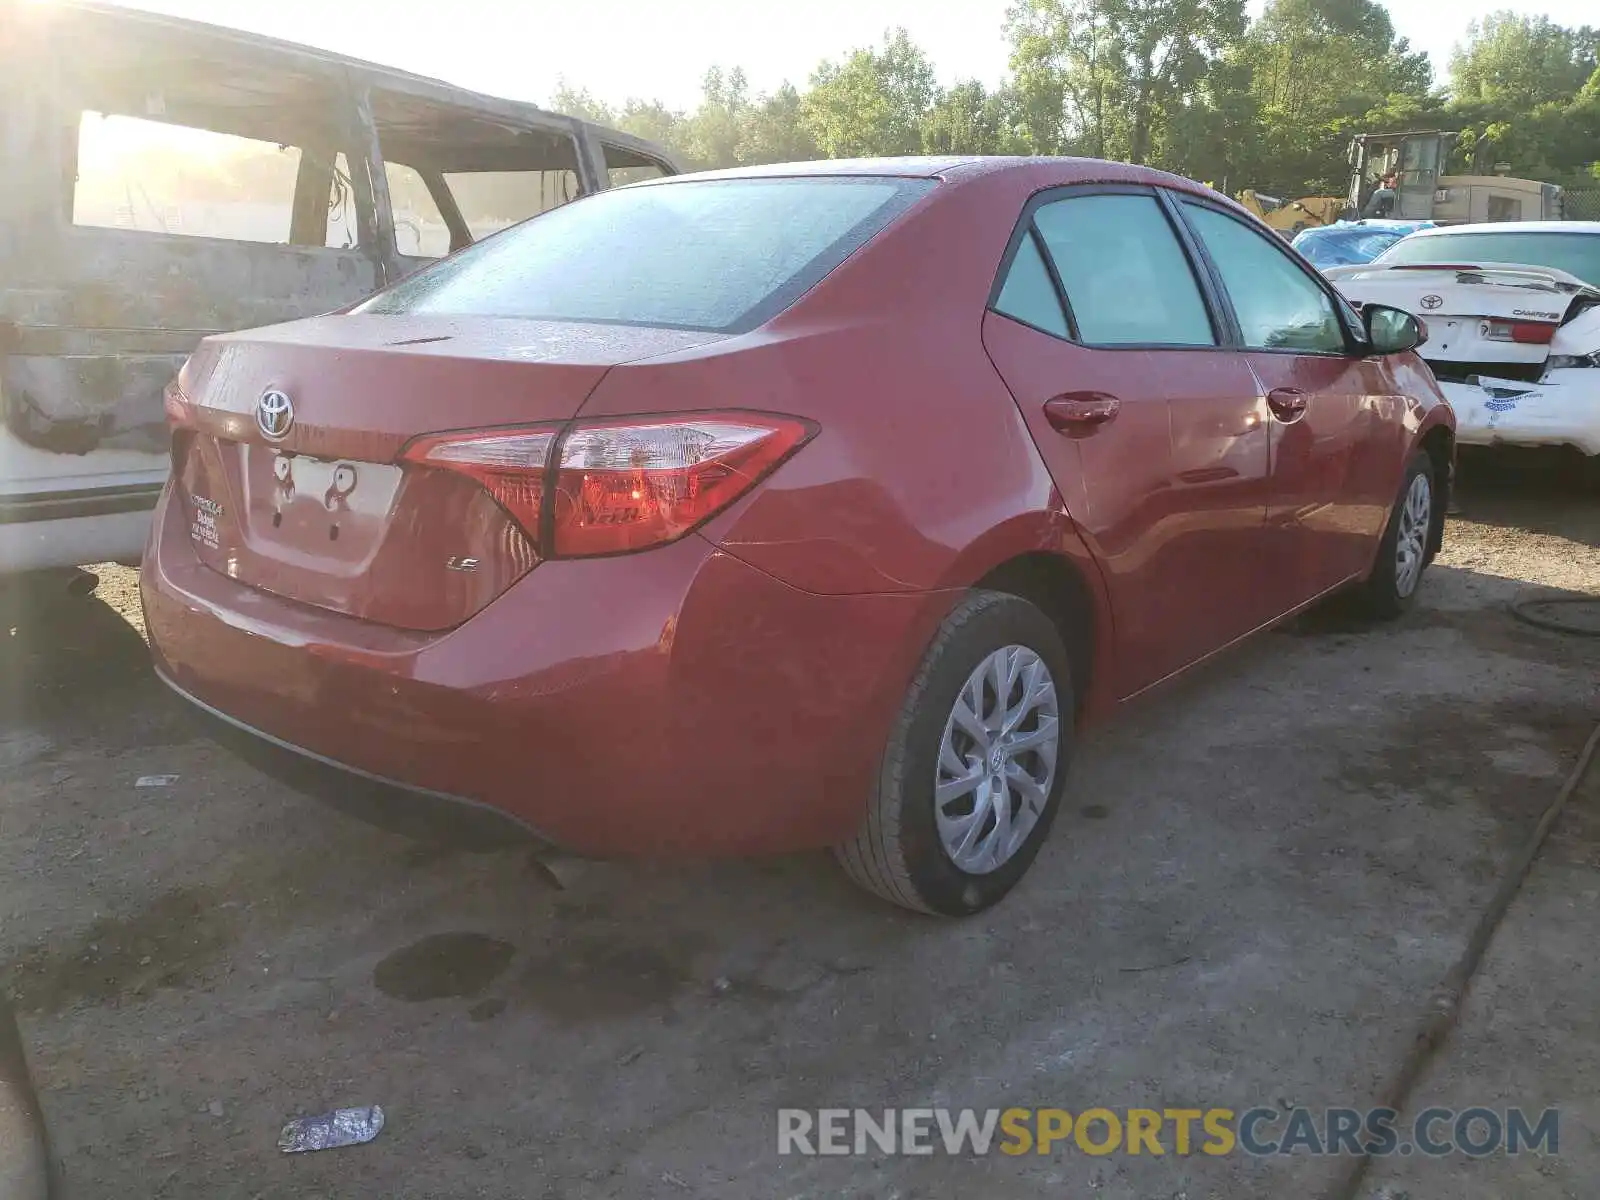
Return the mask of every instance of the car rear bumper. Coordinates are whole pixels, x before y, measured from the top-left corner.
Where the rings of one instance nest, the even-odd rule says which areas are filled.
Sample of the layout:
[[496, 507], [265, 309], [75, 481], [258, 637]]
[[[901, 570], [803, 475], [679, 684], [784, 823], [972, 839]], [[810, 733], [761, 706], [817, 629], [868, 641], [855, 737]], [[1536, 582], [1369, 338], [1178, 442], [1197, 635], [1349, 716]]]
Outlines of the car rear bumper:
[[153, 497], [144, 508], [77, 516], [55, 516], [24, 520], [11, 520], [0, 510], [0, 575], [111, 561], [137, 563], [149, 536]]
[[157, 677], [190, 706], [190, 716], [205, 735], [254, 767], [292, 788], [366, 821], [409, 836], [450, 842], [466, 848], [488, 850], [524, 840], [536, 845], [547, 840], [513, 816], [479, 802], [418, 787], [367, 772], [291, 744], [233, 718], [185, 691], [158, 670]]
[[[252, 759], [300, 790], [408, 819], [411, 811], [454, 809], [465, 832], [477, 835], [485, 806], [558, 845], [592, 854], [747, 853], [829, 845], [855, 830], [876, 775], [885, 738], [921, 652], [953, 598], [951, 593], [821, 596], [795, 589], [694, 537], [637, 556], [543, 563], [465, 624], [441, 634], [387, 628], [278, 598], [230, 579], [198, 562], [170, 494], [159, 509], [140, 582], [156, 670]], [[488, 839], [520, 837], [518, 830], [489, 822]]]
[[1533, 383], [1485, 379], [1481, 384], [1443, 382], [1439, 385], [1457, 415], [1457, 442], [1467, 445], [1573, 446], [1587, 455], [1600, 454], [1600, 369], [1590, 368], [1552, 371], [1545, 382]]

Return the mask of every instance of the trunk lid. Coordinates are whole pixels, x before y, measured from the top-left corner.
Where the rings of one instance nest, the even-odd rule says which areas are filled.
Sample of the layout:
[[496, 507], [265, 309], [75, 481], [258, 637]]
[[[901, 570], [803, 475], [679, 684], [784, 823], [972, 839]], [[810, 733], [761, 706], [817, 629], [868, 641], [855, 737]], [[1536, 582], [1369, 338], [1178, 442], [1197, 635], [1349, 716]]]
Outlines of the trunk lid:
[[559, 424], [573, 418], [610, 366], [714, 341], [717, 334], [651, 328], [475, 318], [358, 315], [328, 317], [206, 340], [180, 380], [189, 404], [186, 425], [174, 439], [175, 468], [195, 552], [207, 566], [252, 587], [319, 608], [409, 629], [438, 631], [466, 620], [538, 563], [533, 541], [484, 488], [457, 473], [397, 462], [402, 447], [420, 434], [483, 427]]
[[1585, 292], [1600, 299], [1600, 293], [1567, 273], [1550, 268], [1522, 267], [1482, 267], [1478, 268], [1365, 266], [1330, 268], [1325, 272], [1343, 294], [1357, 303], [1381, 303], [1417, 314], [1431, 325], [1439, 317], [1468, 317], [1561, 322], [1575, 299]]
[[[1378, 303], [1402, 309], [1423, 319], [1429, 336], [1419, 352], [1441, 378], [1462, 379], [1479, 372], [1510, 374], [1518, 378], [1537, 378], [1550, 351], [1549, 341], [1560, 324], [1585, 307], [1600, 300], [1600, 292], [1565, 272], [1539, 266], [1447, 266], [1331, 268], [1327, 273], [1345, 297], [1358, 304]], [[1548, 327], [1543, 341], [1521, 341], [1489, 336], [1491, 322]]]

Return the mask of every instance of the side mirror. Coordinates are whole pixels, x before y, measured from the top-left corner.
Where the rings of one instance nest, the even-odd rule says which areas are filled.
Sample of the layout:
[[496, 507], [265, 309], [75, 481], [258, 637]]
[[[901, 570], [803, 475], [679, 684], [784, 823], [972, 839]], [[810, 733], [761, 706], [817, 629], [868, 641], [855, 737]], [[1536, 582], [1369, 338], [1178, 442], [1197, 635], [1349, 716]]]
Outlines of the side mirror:
[[1368, 342], [1372, 353], [1382, 355], [1401, 353], [1421, 346], [1426, 340], [1426, 329], [1415, 316], [1400, 309], [1370, 303], [1363, 308], [1363, 318]]

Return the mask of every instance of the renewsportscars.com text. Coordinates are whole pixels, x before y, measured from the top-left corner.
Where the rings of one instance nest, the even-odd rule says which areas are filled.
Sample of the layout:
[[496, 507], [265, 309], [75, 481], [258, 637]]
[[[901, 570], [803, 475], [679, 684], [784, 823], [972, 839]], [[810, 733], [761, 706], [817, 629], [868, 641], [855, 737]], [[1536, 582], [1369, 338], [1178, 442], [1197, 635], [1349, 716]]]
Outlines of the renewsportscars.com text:
[[1005, 1109], [896, 1108], [878, 1109], [779, 1109], [777, 1116], [777, 1147], [780, 1155], [922, 1155], [1055, 1154], [1073, 1151], [1088, 1155], [1318, 1155], [1425, 1156], [1511, 1154], [1533, 1151], [1548, 1155], [1559, 1154], [1559, 1109], [1545, 1109], [1531, 1115], [1520, 1108], [1426, 1108], [1406, 1123], [1394, 1109], [1302, 1108], [1117, 1109], [1099, 1107], [1082, 1110], [1013, 1107]]

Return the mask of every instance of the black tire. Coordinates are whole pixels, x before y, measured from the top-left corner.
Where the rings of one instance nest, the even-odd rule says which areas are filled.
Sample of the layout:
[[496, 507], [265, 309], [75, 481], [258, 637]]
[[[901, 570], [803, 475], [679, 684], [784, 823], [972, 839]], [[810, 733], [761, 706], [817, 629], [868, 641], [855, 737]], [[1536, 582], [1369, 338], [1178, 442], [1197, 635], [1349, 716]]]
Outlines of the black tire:
[[[1070, 660], [1057, 628], [1036, 606], [1014, 595], [990, 591], [974, 591], [958, 604], [941, 625], [924, 656], [888, 740], [879, 778], [862, 825], [853, 838], [835, 847], [835, 854], [847, 874], [862, 887], [905, 908], [946, 916], [967, 916], [995, 904], [1013, 888], [1030, 866], [1057, 813], [1073, 749], [1074, 694]], [[935, 816], [934, 791], [939, 751], [948, 719], [962, 688], [979, 665], [996, 650], [1012, 645], [1026, 646], [1046, 664], [1055, 685], [1059, 717], [1055, 777], [1036, 825], [1010, 859], [988, 874], [973, 874], [958, 867], [941, 844]]]
[[1425, 451], [1418, 451], [1409, 460], [1379, 548], [1373, 571], [1358, 593], [1361, 608], [1369, 615], [1379, 619], [1392, 619], [1403, 615], [1413, 606], [1431, 556], [1426, 549], [1415, 582], [1410, 591], [1403, 594], [1398, 582], [1399, 563], [1397, 550], [1406, 501], [1417, 477], [1426, 479], [1430, 497], [1429, 526], [1425, 547], [1432, 545], [1433, 529], [1441, 518], [1437, 508], [1439, 500], [1431, 459]]

